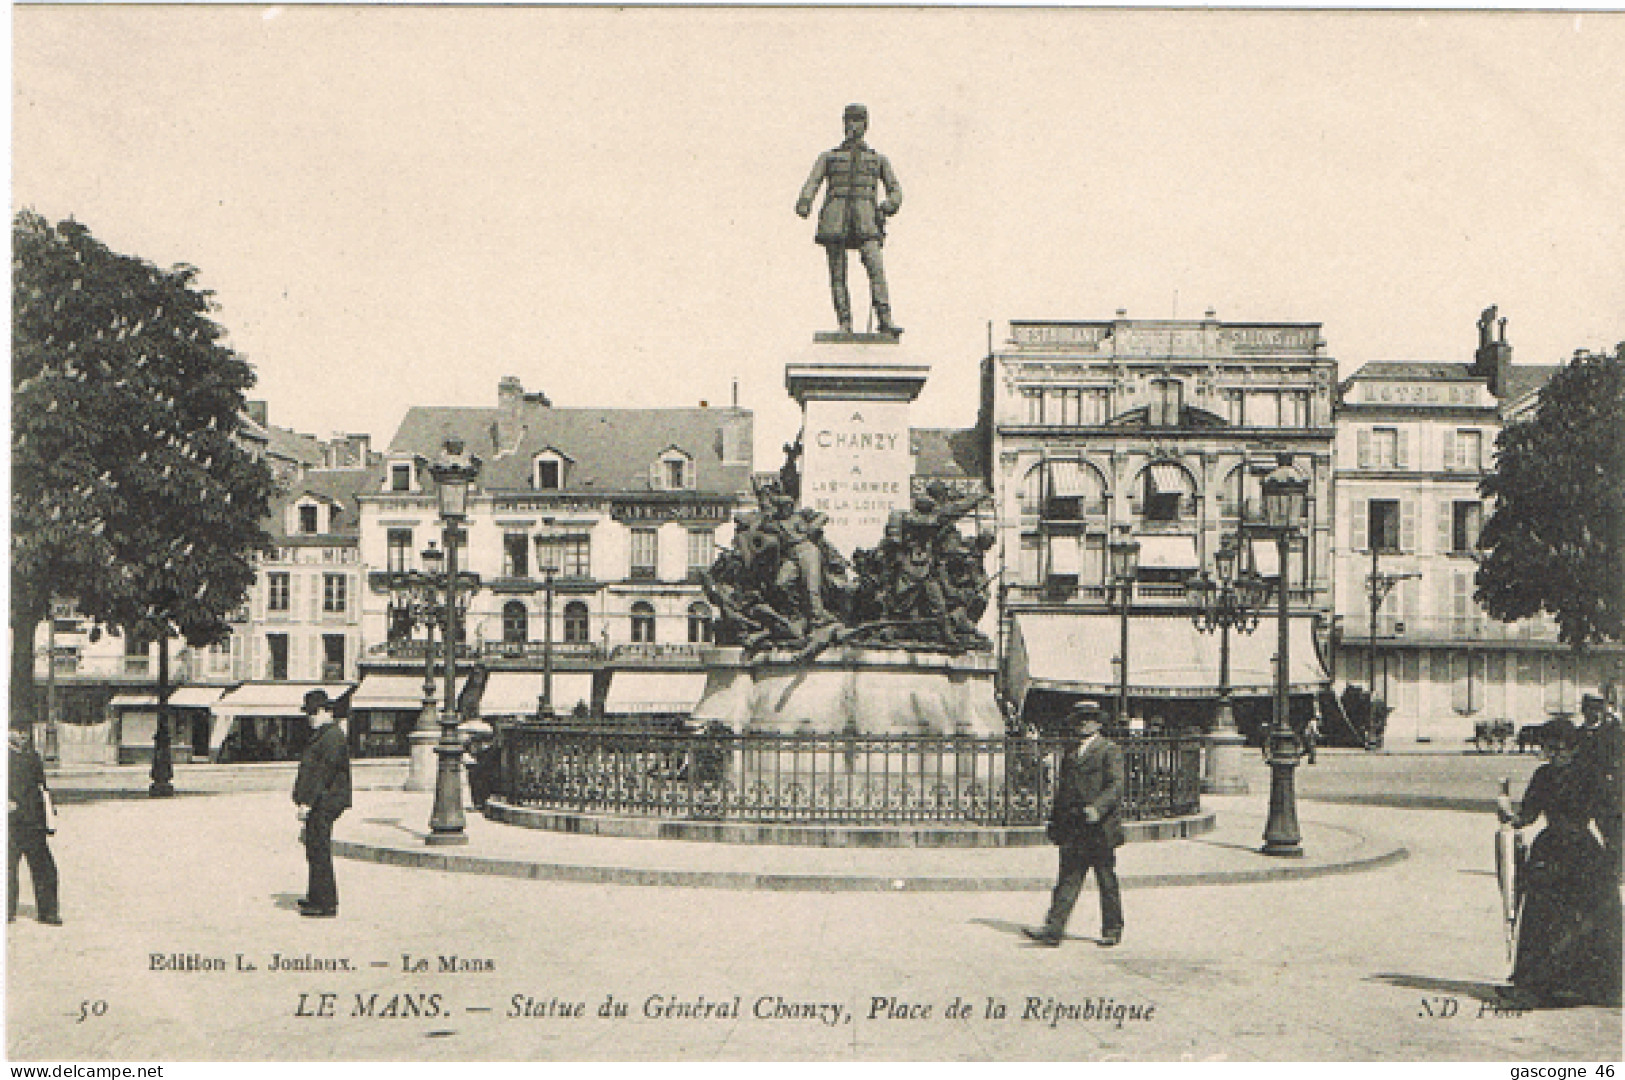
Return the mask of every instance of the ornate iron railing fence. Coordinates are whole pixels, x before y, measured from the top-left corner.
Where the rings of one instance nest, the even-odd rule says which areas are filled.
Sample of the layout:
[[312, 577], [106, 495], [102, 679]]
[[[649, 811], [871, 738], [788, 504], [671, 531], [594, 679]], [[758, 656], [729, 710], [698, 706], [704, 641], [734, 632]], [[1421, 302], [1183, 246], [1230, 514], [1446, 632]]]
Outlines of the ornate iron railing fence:
[[[500, 791], [510, 803], [584, 812], [685, 819], [828, 824], [948, 823], [986, 825], [1038, 825], [1047, 821], [1062, 742], [1018, 737], [1005, 738], [676, 733], [653, 730], [583, 728], [523, 723], [502, 726]], [[1189, 815], [1199, 810], [1201, 739], [1193, 736], [1124, 736], [1118, 740], [1125, 757], [1126, 788], [1121, 809], [1126, 821]]]

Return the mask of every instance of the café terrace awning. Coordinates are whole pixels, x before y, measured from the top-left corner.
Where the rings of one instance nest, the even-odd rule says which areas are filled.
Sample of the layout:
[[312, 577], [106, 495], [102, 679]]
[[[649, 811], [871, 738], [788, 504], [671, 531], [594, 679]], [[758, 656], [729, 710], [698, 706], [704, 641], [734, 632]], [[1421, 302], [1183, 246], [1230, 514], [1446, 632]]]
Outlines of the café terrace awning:
[[185, 686], [174, 689], [168, 701], [172, 707], [191, 708], [212, 708], [218, 703], [228, 688], [217, 686]]
[[[1119, 680], [1115, 664], [1121, 627], [1117, 615], [1080, 612], [1016, 612], [1009, 659], [1011, 690], [1018, 703], [1034, 690], [1101, 695], [1117, 693]], [[1200, 633], [1186, 615], [1173, 616], [1137, 616], [1130, 619], [1129, 692], [1134, 697], [1207, 698], [1217, 696], [1220, 635]], [[1231, 688], [1236, 696], [1260, 696], [1274, 693], [1274, 658], [1277, 636], [1275, 622], [1265, 618], [1253, 634], [1231, 633]], [[1301, 617], [1290, 622], [1290, 684], [1292, 693], [1316, 693], [1326, 688], [1330, 680], [1315, 649], [1311, 618]]]
[[[544, 683], [544, 673], [533, 671], [492, 671], [489, 676], [479, 703], [479, 715], [485, 718], [508, 716], [534, 717], [538, 711]], [[565, 715], [574, 711], [578, 703], [592, 704], [593, 672], [572, 670], [552, 672], [551, 701], [555, 715]]]
[[613, 672], [604, 707], [605, 715], [628, 714], [688, 714], [697, 705], [705, 691], [708, 676], [702, 671], [638, 671], [618, 670]]
[[210, 749], [217, 754], [238, 719], [246, 717], [277, 719], [303, 718], [303, 699], [313, 689], [324, 689], [330, 698], [338, 698], [350, 690], [350, 685], [345, 683], [276, 682], [272, 683], [245, 683], [225, 693], [211, 709], [217, 719], [210, 733]]

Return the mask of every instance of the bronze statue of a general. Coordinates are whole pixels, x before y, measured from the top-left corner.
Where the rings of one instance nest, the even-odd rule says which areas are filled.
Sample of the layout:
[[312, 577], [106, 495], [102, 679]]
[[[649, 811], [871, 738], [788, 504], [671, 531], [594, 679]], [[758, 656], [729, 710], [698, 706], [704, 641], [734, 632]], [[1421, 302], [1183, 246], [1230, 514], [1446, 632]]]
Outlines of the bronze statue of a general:
[[[897, 213], [902, 203], [902, 189], [887, 158], [864, 143], [868, 120], [867, 108], [859, 103], [847, 106], [843, 115], [845, 138], [839, 147], [820, 154], [798, 198], [795, 211], [803, 218], [808, 216], [820, 184], [826, 185], [825, 199], [819, 213], [815, 241], [826, 248], [834, 304], [841, 332], [852, 333], [852, 320], [847, 278], [847, 249], [857, 249], [869, 277], [873, 309], [879, 332], [896, 337], [903, 330], [893, 322], [882, 256], [886, 217]], [[877, 200], [879, 185], [885, 185], [885, 200]]]

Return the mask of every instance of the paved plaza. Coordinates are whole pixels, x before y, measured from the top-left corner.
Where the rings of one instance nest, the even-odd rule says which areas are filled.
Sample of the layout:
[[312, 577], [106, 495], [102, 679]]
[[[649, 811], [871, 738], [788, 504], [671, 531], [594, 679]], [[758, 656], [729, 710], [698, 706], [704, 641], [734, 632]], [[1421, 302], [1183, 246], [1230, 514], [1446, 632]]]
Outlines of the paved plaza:
[[[1299, 772], [1306, 859], [1287, 863], [1254, 853], [1266, 812], [1267, 773], [1250, 758], [1248, 795], [1205, 799], [1218, 827], [1195, 839], [1131, 845], [1121, 854], [1128, 932], [1120, 948], [1098, 948], [1093, 888], [1085, 893], [1064, 948], [1034, 949], [1018, 933], [1041, 918], [1054, 849], [823, 851], [577, 837], [515, 829], [470, 816], [470, 845], [449, 850], [451, 869], [380, 863], [383, 851], [419, 852], [431, 797], [400, 792], [390, 769], [359, 769], [356, 807], [339, 822], [341, 915], [333, 921], [298, 917], [305, 872], [285, 770], [241, 771], [235, 776], [183, 768], [174, 800], [116, 797], [141, 786], [130, 770], [56, 779], [65, 796], [55, 848], [62, 872], [65, 927], [36, 924], [25, 881], [23, 915], [8, 931], [8, 1053], [13, 1060], [799, 1059], [1416, 1060], [1604, 1061], [1620, 1059], [1621, 1011], [1588, 1007], [1509, 1015], [1490, 1004], [1508, 970], [1490, 853], [1494, 776], [1506, 772], [1519, 788], [1534, 759], [1331, 754]], [[570, 880], [557, 867], [597, 867], [605, 883]], [[618, 872], [654, 869], [673, 875], [643, 886]], [[756, 871], [760, 888], [703, 875]], [[883, 873], [898, 889], [851, 884]], [[814, 880], [786, 883], [773, 876], [801, 869]], [[952, 874], [963, 888], [921, 887]], [[490, 861], [542, 870], [491, 870]]]

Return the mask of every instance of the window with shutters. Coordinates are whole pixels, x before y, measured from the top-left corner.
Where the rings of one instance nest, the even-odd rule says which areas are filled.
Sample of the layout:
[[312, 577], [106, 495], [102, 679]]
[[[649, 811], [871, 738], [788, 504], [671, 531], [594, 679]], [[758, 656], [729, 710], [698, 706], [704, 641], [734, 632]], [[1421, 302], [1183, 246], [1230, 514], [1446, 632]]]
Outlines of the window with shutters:
[[644, 578], [651, 579], [657, 577], [658, 559], [658, 530], [651, 528], [637, 528], [630, 530], [631, 549], [630, 564], [630, 576], [634, 578]]
[[336, 682], [345, 680], [345, 637], [341, 634], [328, 634], [322, 636], [323, 655], [321, 679], [330, 682]]
[[1401, 531], [1401, 519], [1400, 504], [1399, 500], [1373, 499], [1368, 502], [1367, 523], [1368, 546], [1383, 553], [1396, 553], [1400, 551]]
[[715, 531], [710, 529], [691, 529], [688, 533], [688, 569], [690, 578], [697, 578], [699, 571], [708, 570], [716, 559]]
[[1482, 524], [1483, 506], [1481, 501], [1454, 501], [1453, 507], [1451, 552], [1457, 554], [1471, 554], [1478, 549]]
[[1448, 463], [1449, 468], [1462, 471], [1479, 471], [1482, 465], [1483, 443], [1483, 432], [1477, 429], [1461, 429], [1455, 432], [1453, 443], [1453, 453]]
[[1376, 469], [1393, 469], [1398, 467], [1398, 451], [1399, 433], [1397, 428], [1379, 428], [1371, 430], [1371, 450], [1369, 467]]
[[267, 576], [267, 612], [288, 613], [291, 607], [291, 578], [289, 572], [269, 572]]
[[266, 635], [267, 659], [266, 678], [278, 681], [286, 681], [289, 677], [289, 638], [287, 634], [275, 633]]
[[328, 614], [341, 614], [347, 610], [348, 577], [344, 574], [323, 574], [323, 592], [322, 611]]

